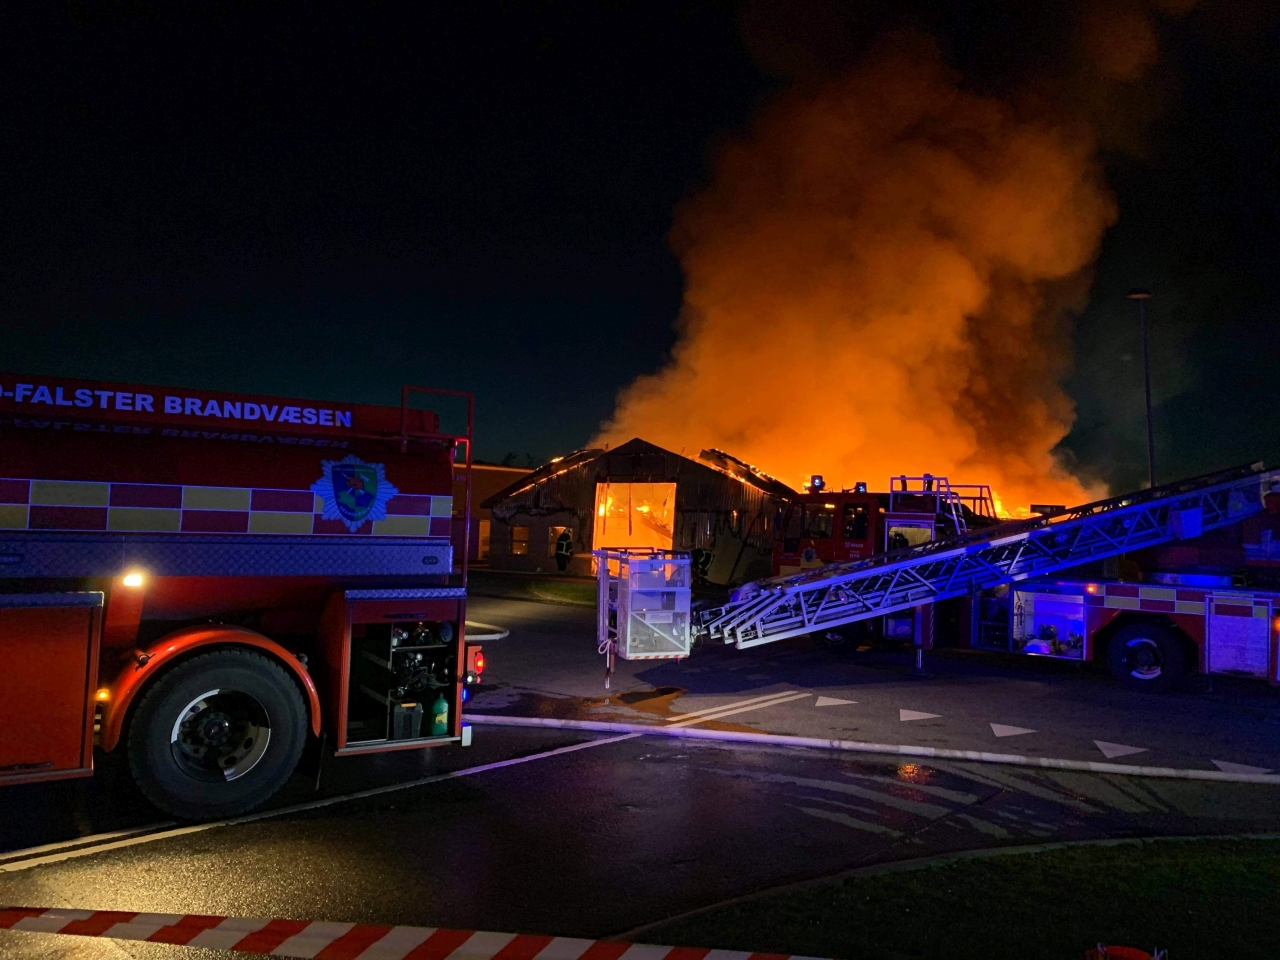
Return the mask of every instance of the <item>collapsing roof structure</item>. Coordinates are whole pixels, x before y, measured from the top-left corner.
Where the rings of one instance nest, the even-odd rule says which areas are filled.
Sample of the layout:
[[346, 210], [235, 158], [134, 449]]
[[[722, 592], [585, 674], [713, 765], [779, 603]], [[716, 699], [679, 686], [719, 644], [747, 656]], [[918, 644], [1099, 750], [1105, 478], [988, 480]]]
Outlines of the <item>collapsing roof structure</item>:
[[637, 438], [611, 450], [596, 448], [580, 450], [547, 464], [484, 501], [482, 505], [492, 510], [490, 562], [497, 569], [550, 570], [554, 540], [569, 530], [575, 556], [569, 572], [588, 574], [590, 550], [604, 547], [643, 546], [700, 552], [699, 558], [711, 582], [727, 583], [768, 572], [776, 509], [797, 494], [789, 486], [721, 450], [704, 450], [695, 461]]

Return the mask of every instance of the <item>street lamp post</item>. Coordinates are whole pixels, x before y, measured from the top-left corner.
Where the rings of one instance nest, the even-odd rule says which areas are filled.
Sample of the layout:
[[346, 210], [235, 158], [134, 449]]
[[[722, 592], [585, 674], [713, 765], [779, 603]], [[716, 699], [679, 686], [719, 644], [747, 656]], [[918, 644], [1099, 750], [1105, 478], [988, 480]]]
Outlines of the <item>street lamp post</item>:
[[1151, 387], [1147, 326], [1145, 310], [1145, 301], [1151, 297], [1151, 292], [1145, 289], [1137, 288], [1130, 291], [1127, 297], [1138, 302], [1142, 343], [1147, 443], [1147, 453], [1150, 489], [1156, 487], [1156, 477], [1152, 418]]

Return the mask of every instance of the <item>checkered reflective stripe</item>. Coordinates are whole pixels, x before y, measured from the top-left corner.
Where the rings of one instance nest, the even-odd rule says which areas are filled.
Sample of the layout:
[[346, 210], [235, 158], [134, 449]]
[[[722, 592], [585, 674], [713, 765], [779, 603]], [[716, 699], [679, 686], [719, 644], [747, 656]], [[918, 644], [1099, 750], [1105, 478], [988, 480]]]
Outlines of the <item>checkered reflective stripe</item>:
[[[352, 535], [352, 531], [339, 521], [322, 519], [322, 501], [310, 490], [0, 478], [0, 529], [267, 535]], [[450, 536], [452, 496], [399, 494], [387, 501], [385, 518], [362, 526], [355, 534], [400, 537]]]
[[327, 576], [448, 574], [452, 568], [452, 543], [442, 538], [351, 536], [283, 536], [93, 533], [70, 531], [0, 531], [0, 576], [14, 578], [116, 576], [129, 567], [140, 567], [154, 576]]
[[1205, 600], [1209, 594], [1207, 590], [1190, 588], [1111, 583], [1099, 584], [1096, 604], [1106, 608], [1198, 615], [1205, 616]]
[[0, 929], [164, 943], [295, 958], [321, 958], [325, 960], [625, 960], [789, 960], [787, 955], [644, 945], [621, 942], [437, 928], [232, 917], [13, 907], [0, 909]]

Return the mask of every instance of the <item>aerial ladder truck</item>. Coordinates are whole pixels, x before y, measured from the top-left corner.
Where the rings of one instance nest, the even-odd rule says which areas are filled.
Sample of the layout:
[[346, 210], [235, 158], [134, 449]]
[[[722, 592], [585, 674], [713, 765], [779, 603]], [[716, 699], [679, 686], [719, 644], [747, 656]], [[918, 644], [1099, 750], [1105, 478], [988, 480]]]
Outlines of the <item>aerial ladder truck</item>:
[[[997, 522], [968, 506], [937, 536], [845, 560], [814, 564], [816, 550], [803, 557], [802, 542], [781, 546], [784, 561], [799, 555], [803, 568], [739, 586], [726, 601], [691, 609], [689, 636], [745, 649], [804, 635], [837, 637], [871, 620], [916, 617], [918, 646], [920, 611], [959, 597], [968, 611], [962, 643], [973, 648], [1104, 663], [1121, 682], [1135, 689], [1168, 690], [1191, 671], [1249, 676], [1280, 684], [1277, 644], [1280, 623], [1280, 472], [1258, 464], [1243, 466], [1069, 508], [1049, 506], [1032, 518]], [[821, 499], [833, 525], [847, 513], [857, 521], [857, 497]], [[945, 480], [930, 477], [938, 504], [951, 499]], [[675, 639], [664, 647], [667, 656], [686, 656], [690, 650]], [[625, 657], [624, 647], [602, 634], [602, 645]], [[918, 515], [939, 512], [936, 505]]]

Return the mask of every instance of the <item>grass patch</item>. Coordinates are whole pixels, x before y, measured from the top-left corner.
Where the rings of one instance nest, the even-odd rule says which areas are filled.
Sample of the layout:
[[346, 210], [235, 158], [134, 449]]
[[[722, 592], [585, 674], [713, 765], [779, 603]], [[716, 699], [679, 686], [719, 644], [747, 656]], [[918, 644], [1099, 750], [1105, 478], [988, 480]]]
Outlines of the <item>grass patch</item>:
[[546, 579], [534, 581], [531, 585], [532, 594], [538, 599], [555, 602], [594, 606], [597, 602], [597, 582], [591, 581]]
[[1104, 847], [1090, 847], [959, 862], [920, 870], [840, 880], [736, 904], [646, 930], [638, 939], [645, 942], [862, 960], [1057, 960], [1082, 960], [1086, 949], [1100, 943], [1167, 949], [1170, 960], [1271, 959], [1280, 956], [1280, 840], [1164, 841]]
[[528, 574], [471, 570], [469, 576], [469, 592], [478, 595], [512, 599], [580, 605], [595, 606], [597, 585], [595, 580]]

